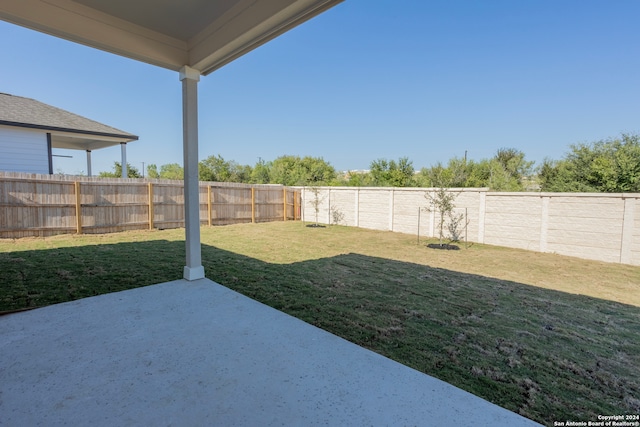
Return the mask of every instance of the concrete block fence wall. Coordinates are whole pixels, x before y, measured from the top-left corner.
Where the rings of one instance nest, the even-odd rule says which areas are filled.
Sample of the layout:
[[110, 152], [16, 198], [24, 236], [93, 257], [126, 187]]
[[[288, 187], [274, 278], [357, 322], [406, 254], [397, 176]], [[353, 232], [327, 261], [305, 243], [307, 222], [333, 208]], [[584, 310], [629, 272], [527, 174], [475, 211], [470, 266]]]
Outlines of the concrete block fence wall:
[[[600, 261], [636, 265], [640, 265], [640, 193], [536, 193], [530, 192], [514, 193], [492, 192], [485, 188], [453, 189], [460, 192], [455, 201], [456, 213], [466, 214], [468, 223], [466, 234], [468, 241], [549, 253], [553, 253]], [[339, 211], [343, 216], [342, 225], [397, 232], [436, 238], [439, 214], [425, 210], [429, 203], [424, 194], [435, 190], [426, 188], [402, 188], [320, 187], [318, 193], [319, 203], [318, 222], [324, 224], [335, 224], [332, 211]], [[303, 187], [302, 192], [301, 213], [303, 221], [315, 222], [316, 213], [312, 202], [316, 197], [309, 187]]]

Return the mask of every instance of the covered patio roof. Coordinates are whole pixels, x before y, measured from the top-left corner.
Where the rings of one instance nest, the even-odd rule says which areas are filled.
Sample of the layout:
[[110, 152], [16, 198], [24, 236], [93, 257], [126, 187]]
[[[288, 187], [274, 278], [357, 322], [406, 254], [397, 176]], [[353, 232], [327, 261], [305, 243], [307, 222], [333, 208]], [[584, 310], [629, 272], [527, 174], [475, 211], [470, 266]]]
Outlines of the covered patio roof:
[[342, 1], [342, 0], [167, 0], [160, 2], [152, 0], [29, 0], [4, 0], [0, 6], [0, 19], [76, 42], [162, 67], [177, 71], [186, 65], [206, 75]]
[[197, 111], [197, 84], [200, 76], [208, 74], [336, 4], [342, 0], [47, 0], [3, 0], [0, 4], [0, 19], [110, 52], [180, 72], [183, 92], [186, 264], [181, 281], [78, 301], [10, 316], [0, 326], [2, 363], [0, 388], [8, 424], [46, 421], [49, 425], [64, 425], [80, 420], [90, 420], [96, 425], [204, 423], [212, 425], [302, 425], [309, 424], [342, 425], [441, 424], [530, 426], [535, 423], [289, 317], [221, 287], [204, 278], [200, 244]]
[[183, 274], [186, 280], [195, 280], [205, 278], [201, 260], [199, 211], [197, 83], [201, 75], [206, 75], [337, 4], [343, 0], [197, 0], [137, 0], [133, 2], [129, 0], [3, 0], [0, 4], [0, 19], [72, 41], [179, 72], [183, 90], [183, 134], [185, 205], [186, 262]]

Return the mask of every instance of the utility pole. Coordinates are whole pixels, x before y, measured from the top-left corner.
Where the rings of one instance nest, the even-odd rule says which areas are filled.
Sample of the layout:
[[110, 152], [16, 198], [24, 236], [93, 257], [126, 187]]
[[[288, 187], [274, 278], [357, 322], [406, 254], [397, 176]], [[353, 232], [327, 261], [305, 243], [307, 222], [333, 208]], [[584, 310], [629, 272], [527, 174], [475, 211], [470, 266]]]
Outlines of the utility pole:
[[145, 162], [142, 162], [142, 178], [145, 178]]

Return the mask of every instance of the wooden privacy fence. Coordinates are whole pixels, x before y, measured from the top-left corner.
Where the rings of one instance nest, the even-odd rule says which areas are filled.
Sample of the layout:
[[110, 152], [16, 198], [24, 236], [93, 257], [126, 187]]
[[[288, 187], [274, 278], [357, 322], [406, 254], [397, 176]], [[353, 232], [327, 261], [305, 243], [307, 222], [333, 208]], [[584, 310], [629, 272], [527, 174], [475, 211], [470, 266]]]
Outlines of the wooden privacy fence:
[[[165, 229], [182, 227], [184, 223], [184, 194], [182, 181], [131, 179], [126, 180], [86, 178], [79, 180], [71, 180], [66, 177], [52, 177], [39, 175], [13, 174], [0, 174], [0, 238], [17, 238], [31, 236], [45, 236], [67, 233], [107, 233], [137, 229]], [[200, 182], [200, 220], [203, 225], [222, 225], [238, 223], [296, 220], [300, 219], [300, 190], [279, 186]]]

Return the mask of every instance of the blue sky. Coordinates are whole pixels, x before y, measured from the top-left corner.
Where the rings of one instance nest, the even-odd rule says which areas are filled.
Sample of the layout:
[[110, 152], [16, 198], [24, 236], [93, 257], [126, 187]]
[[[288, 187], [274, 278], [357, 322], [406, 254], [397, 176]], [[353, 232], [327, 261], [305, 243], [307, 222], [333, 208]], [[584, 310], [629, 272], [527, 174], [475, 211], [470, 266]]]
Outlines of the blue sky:
[[[258, 159], [271, 160], [285, 154], [322, 157], [339, 170], [367, 168], [373, 159], [409, 157], [417, 169], [455, 156], [476, 159], [489, 158], [501, 147], [517, 147], [538, 164], [546, 157], [560, 159], [572, 144], [614, 137], [623, 132], [640, 133], [640, 33], [637, 26], [640, 0], [436, 0], [348, 0], [199, 81], [200, 158], [215, 154], [240, 163], [254, 165]], [[78, 45], [0, 21], [0, 91], [39, 100], [140, 136], [140, 140], [128, 145], [128, 161], [134, 166], [182, 162], [181, 86], [177, 73]], [[54, 169], [70, 173], [86, 172], [84, 152], [64, 151], [74, 159], [54, 158]], [[121, 150], [117, 147], [93, 152], [93, 172], [111, 169]]]

